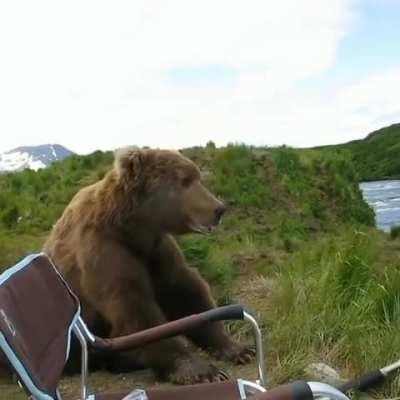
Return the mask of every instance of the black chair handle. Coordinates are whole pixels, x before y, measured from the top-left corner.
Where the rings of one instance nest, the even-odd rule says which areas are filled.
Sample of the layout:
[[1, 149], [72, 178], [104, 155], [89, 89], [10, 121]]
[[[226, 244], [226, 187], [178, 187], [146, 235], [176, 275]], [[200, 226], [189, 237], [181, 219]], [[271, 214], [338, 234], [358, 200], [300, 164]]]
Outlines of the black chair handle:
[[345, 393], [351, 390], [361, 391], [365, 391], [370, 388], [378, 386], [384, 382], [385, 376], [380, 370], [376, 370], [368, 373], [358, 378], [348, 381], [337, 388], [342, 392]]
[[244, 308], [240, 305], [228, 305], [209, 310], [199, 314], [200, 317], [210, 322], [218, 321], [231, 320], [244, 320]]

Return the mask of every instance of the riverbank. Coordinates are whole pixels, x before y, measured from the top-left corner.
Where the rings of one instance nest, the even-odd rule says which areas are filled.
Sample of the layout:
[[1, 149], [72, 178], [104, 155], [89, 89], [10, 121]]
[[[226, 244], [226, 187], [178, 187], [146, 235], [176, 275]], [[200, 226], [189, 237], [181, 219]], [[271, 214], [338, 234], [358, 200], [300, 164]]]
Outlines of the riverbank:
[[382, 180], [380, 181], [364, 182], [359, 185], [363, 193], [363, 197], [374, 210], [375, 216], [376, 226], [385, 232], [390, 232], [392, 228], [400, 226], [400, 180]]

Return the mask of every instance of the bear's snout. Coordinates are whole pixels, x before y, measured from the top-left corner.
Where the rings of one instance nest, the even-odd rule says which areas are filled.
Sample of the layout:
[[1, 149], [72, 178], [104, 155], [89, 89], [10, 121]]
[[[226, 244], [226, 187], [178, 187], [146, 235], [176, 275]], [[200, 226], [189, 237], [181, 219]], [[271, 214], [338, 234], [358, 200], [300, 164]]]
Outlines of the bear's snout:
[[222, 217], [225, 213], [227, 211], [227, 207], [222, 203], [221, 205], [216, 208], [214, 212], [216, 221], [216, 223], [220, 223]]

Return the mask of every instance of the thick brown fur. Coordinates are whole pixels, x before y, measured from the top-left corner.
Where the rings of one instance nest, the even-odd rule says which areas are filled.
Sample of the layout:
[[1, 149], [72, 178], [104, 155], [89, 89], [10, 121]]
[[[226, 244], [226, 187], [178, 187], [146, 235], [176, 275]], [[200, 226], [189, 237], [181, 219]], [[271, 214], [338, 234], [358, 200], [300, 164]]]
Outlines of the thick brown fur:
[[[44, 247], [44, 251], [50, 256], [81, 300], [84, 318], [94, 333], [105, 336], [114, 337], [142, 330], [194, 313], [216, 307], [208, 285], [195, 270], [187, 266], [183, 255], [173, 235], [208, 231], [218, 223], [225, 207], [201, 184], [199, 170], [193, 163], [178, 152], [163, 150], [149, 150], [125, 149], [117, 154], [114, 166], [102, 180], [79, 191], [68, 206], [54, 227]], [[221, 324], [217, 323], [197, 330], [189, 335], [164, 340], [137, 350], [109, 357], [106, 362], [109, 369], [126, 370], [140, 366], [153, 368], [160, 377], [179, 383], [190, 383], [217, 379], [219, 370], [189, 350], [188, 340], [218, 357], [242, 364], [251, 358], [252, 351], [231, 341]]]

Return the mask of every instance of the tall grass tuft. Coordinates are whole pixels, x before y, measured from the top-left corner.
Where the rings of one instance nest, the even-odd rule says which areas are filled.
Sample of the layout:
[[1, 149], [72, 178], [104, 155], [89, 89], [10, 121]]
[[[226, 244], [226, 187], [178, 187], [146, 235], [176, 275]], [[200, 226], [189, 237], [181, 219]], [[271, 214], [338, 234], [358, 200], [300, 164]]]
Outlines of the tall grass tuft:
[[294, 257], [288, 267], [280, 271], [276, 277], [276, 290], [271, 297], [269, 307], [268, 324], [272, 329], [271, 335], [272, 345], [280, 356], [300, 353], [298, 363], [321, 361], [326, 362], [346, 372], [350, 376], [372, 368], [381, 367], [398, 358], [400, 346], [400, 337], [396, 332], [400, 327], [400, 265], [383, 266], [378, 262], [380, 237], [368, 231], [345, 229], [340, 236], [332, 235], [310, 245]]

